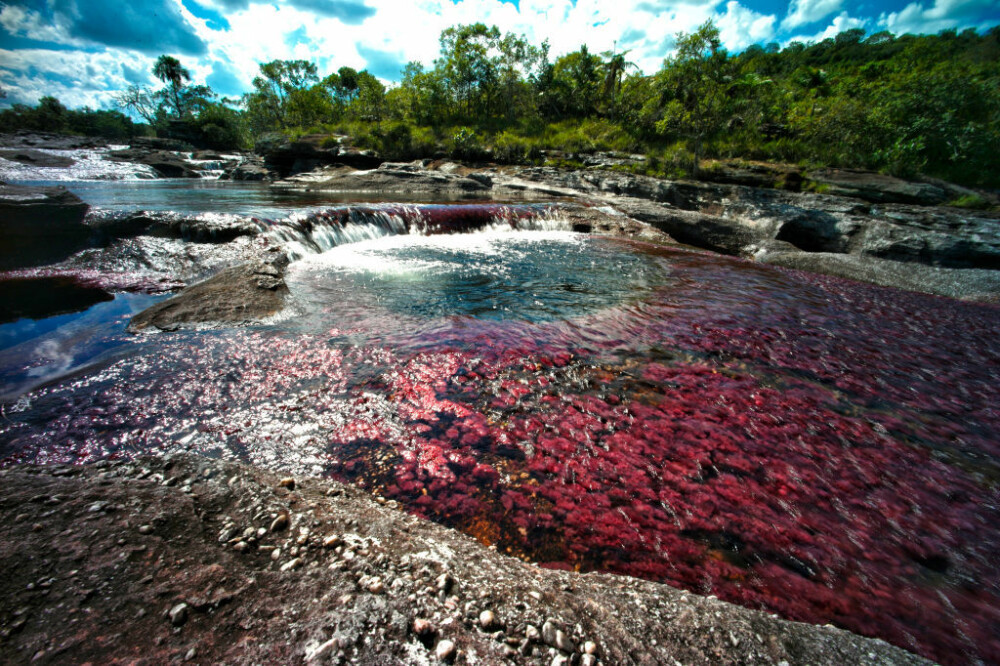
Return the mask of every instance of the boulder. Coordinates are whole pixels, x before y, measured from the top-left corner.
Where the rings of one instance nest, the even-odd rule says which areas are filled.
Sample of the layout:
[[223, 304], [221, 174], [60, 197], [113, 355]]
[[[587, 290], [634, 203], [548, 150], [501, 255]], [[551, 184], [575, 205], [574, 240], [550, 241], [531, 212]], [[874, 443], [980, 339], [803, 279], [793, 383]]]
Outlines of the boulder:
[[283, 274], [289, 262], [287, 255], [275, 248], [259, 259], [249, 263], [225, 269], [209, 279], [186, 288], [174, 297], [154, 305], [133, 317], [127, 330], [135, 333], [151, 327], [164, 331], [172, 331], [197, 325], [237, 325], [255, 323], [282, 310], [288, 293]]
[[262, 159], [258, 157], [254, 157], [246, 160], [227, 170], [220, 176], [220, 180], [247, 181], [271, 181], [276, 179], [276, 174], [266, 167]]
[[314, 191], [354, 191], [392, 193], [449, 193], [458, 194], [481, 193], [488, 196], [492, 186], [492, 178], [487, 174], [481, 173], [459, 174], [427, 169], [421, 161], [410, 163], [383, 163], [376, 169], [360, 171], [342, 167], [328, 167], [309, 173], [291, 177], [275, 183], [276, 187]]
[[294, 139], [281, 133], [273, 132], [260, 136], [255, 145], [255, 152], [262, 157], [265, 167], [278, 173], [283, 177], [312, 170], [326, 165], [339, 164], [361, 169], [370, 169], [378, 166], [383, 161], [373, 154], [350, 147], [343, 142], [344, 137], [321, 134], [305, 135]]
[[3, 240], [3, 250], [0, 254], [0, 270], [31, 267], [57, 262], [86, 247], [91, 232], [83, 221], [89, 207], [74, 194], [63, 187], [41, 187], [0, 184], [0, 236]]
[[109, 152], [108, 158], [114, 161], [150, 165], [162, 178], [200, 178], [201, 174], [176, 153], [159, 150], [148, 150], [144, 148], [132, 148]]

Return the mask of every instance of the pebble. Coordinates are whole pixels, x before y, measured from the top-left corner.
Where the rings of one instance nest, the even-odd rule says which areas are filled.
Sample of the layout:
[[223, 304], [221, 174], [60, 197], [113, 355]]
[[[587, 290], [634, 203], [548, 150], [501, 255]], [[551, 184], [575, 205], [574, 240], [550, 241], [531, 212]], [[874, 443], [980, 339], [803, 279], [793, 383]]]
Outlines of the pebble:
[[138, 528], [139, 533], [145, 535], [151, 534], [153, 531], [152, 525], [144, 524]]
[[331, 548], [335, 547], [341, 543], [341, 538], [337, 535], [331, 535], [326, 537], [323, 541], [323, 546], [327, 548]]
[[368, 591], [374, 594], [379, 594], [383, 592], [385, 588], [384, 584], [381, 578], [376, 578], [370, 582], [368, 586]]
[[249, 549], [249, 544], [246, 542], [241, 540], [236, 543], [233, 547], [234, 550], [238, 552], [244, 552]]
[[494, 627], [496, 619], [494, 613], [489, 610], [483, 610], [479, 616], [479, 623], [483, 630], [488, 630]]
[[184, 659], [185, 661], [189, 661], [195, 658], [197, 654], [196, 649], [194, 648], [190, 648], [185, 655]]
[[580, 666], [596, 666], [597, 662], [597, 657], [592, 654], [584, 654], [581, 659]]
[[553, 657], [550, 666], [566, 666], [569, 662], [565, 656], [560, 654]]
[[339, 647], [339, 643], [337, 638], [332, 638], [317, 647], [312, 651], [306, 655], [306, 662], [314, 662], [322, 660]]
[[435, 656], [440, 660], [445, 660], [449, 659], [454, 655], [455, 649], [455, 644], [449, 640], [441, 640], [438, 644], [435, 650]]
[[276, 548], [272, 551], [271, 556], [270, 555], [272, 561], [276, 561], [280, 559], [281, 555], [281, 550]]
[[289, 524], [289, 516], [287, 512], [281, 512], [272, 522], [270, 526], [270, 532], [276, 532], [281, 531], [287, 528]]
[[538, 629], [532, 625], [528, 625], [525, 630], [525, 638], [530, 642], [536, 642], [540, 639], [541, 635]]
[[413, 632], [419, 636], [427, 636], [434, 632], [433, 627], [430, 621], [422, 618], [416, 618], [413, 622]]
[[584, 645], [583, 652], [589, 655], [595, 655], [597, 651], [597, 645], [592, 641], [586, 641]]
[[295, 479], [290, 477], [280, 479], [278, 486], [282, 488], [286, 488], [290, 490], [294, 489], [296, 485]]
[[186, 622], [188, 615], [188, 605], [185, 603], [180, 603], [170, 609], [168, 614], [172, 625], [177, 626], [181, 626]]
[[281, 566], [280, 569], [281, 572], [292, 570], [298, 567], [302, 564], [302, 559], [297, 557], [291, 560], [290, 560]]
[[564, 652], [570, 653], [575, 652], [576, 646], [564, 632], [560, 630], [556, 630], [555, 643], [555, 647]]
[[547, 620], [543, 625], [541, 631], [542, 640], [551, 647], [556, 647], [556, 633], [557, 629], [553, 623]]

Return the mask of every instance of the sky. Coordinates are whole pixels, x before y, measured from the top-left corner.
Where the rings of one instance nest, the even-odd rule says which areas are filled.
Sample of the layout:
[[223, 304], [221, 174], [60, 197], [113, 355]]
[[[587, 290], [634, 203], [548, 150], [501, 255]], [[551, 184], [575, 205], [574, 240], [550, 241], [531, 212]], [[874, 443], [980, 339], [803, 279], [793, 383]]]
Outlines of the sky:
[[885, 29], [894, 33], [931, 34], [946, 29], [984, 29], [1000, 24], [1000, 3], [995, 0], [868, 0], [858, 3], [841, 0], [12, 0], [0, 0], [0, 86], [7, 95], [0, 104], [35, 103], [41, 95], [54, 95], [69, 107], [114, 108], [113, 94], [132, 84], [160, 87], [150, 72], [159, 54], [174, 55], [191, 71], [193, 83], [206, 84], [222, 95], [236, 97], [248, 90], [260, 63], [276, 59], [306, 59], [317, 63], [321, 76], [345, 66], [368, 70], [388, 83], [396, 82], [405, 63], [416, 60], [430, 67], [439, 53], [439, 34], [450, 25], [480, 22], [524, 35], [536, 45], [548, 39], [553, 59], [586, 44], [592, 53], [629, 51], [627, 58], [648, 74], [656, 71], [671, 52], [677, 32], [690, 32], [711, 18], [719, 28], [724, 45], [733, 53], [755, 44], [821, 41], [847, 29], [860, 28], [871, 34]]

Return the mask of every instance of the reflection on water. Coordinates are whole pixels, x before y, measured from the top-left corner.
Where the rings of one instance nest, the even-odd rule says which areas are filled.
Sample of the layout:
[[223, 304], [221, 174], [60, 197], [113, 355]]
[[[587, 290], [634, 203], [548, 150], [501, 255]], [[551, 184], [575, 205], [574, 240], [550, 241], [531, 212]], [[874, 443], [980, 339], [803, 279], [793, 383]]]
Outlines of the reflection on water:
[[945, 663], [1000, 662], [1000, 409], [1000, 309], [775, 269], [716, 256], [562, 233], [488, 233], [460, 237], [388, 238], [340, 248], [293, 266], [288, 282], [303, 314], [268, 327], [155, 336], [130, 343], [113, 333], [106, 339], [130, 352], [22, 396], [0, 419], [0, 450], [4, 463], [81, 461], [153, 450], [186, 450], [238, 458], [263, 466], [333, 475], [402, 501], [410, 510], [465, 530], [506, 552], [557, 567], [608, 570], [660, 580], [797, 620], [830, 623], [887, 640]]
[[211, 180], [171, 179], [158, 180], [105, 182], [99, 181], [65, 183], [48, 181], [33, 181], [26, 184], [50, 185], [62, 184], [94, 208], [113, 210], [167, 210], [182, 213], [201, 213], [207, 211], [271, 218], [280, 218], [308, 207], [319, 207], [347, 202], [419, 202], [454, 201], [454, 195], [442, 197], [429, 194], [388, 196], [384, 194], [302, 192], [272, 188], [269, 184], [261, 182], [235, 182]]

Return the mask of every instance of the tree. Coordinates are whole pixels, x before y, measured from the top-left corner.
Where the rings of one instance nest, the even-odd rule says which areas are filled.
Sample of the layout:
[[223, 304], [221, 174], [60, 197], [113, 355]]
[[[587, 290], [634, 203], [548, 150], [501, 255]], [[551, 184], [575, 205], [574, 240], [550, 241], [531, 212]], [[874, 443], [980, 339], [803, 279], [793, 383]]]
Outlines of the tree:
[[181, 92], [185, 81], [189, 81], [191, 77], [190, 73], [177, 59], [167, 55], [161, 55], [154, 66], [152, 74], [168, 85], [167, 90], [176, 112], [177, 117], [184, 117], [186, 108], [182, 105]]
[[326, 87], [319, 84], [316, 64], [303, 60], [275, 60], [260, 65], [260, 74], [253, 79], [254, 91], [246, 94], [243, 100], [252, 129], [257, 132], [269, 131], [273, 129], [312, 124], [319, 118], [333, 113]]
[[719, 31], [710, 20], [690, 34], [678, 33], [677, 38], [677, 50], [673, 57], [667, 59], [660, 73], [663, 117], [655, 126], [661, 134], [676, 133], [688, 139], [693, 155], [693, 176], [697, 177], [705, 141], [722, 127], [727, 119], [728, 93], [731, 82], [731, 68], [727, 52], [722, 48]]
[[151, 91], [147, 88], [132, 84], [124, 90], [118, 93], [113, 97], [120, 109], [134, 113], [142, 118], [151, 125], [156, 121], [156, 116], [157, 104]]

